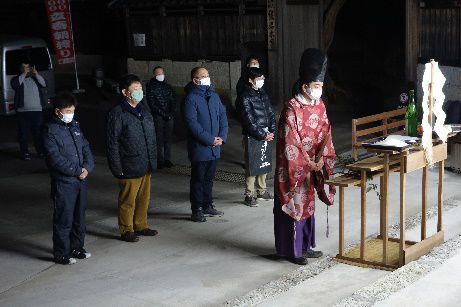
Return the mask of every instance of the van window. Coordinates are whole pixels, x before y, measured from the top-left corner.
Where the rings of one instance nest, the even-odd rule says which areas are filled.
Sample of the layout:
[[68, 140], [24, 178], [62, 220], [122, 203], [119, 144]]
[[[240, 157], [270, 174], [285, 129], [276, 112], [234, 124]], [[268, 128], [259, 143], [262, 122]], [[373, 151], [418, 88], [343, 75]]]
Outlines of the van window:
[[49, 70], [52, 68], [47, 48], [41, 47], [39, 48], [34, 48], [22, 49], [7, 51], [5, 55], [6, 69], [7, 75], [14, 75], [18, 74], [21, 62], [25, 59], [29, 61], [31, 65], [35, 65], [36, 69], [39, 71]]

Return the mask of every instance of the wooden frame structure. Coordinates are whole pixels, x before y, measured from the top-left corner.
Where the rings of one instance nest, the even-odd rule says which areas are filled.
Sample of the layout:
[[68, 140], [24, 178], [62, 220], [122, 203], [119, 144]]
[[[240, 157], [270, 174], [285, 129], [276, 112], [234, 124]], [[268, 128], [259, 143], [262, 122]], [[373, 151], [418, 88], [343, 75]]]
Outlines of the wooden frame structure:
[[[388, 136], [390, 134], [397, 134], [404, 135], [405, 119], [403, 118], [406, 112], [406, 108], [394, 110], [356, 119], [352, 119], [352, 156], [357, 162], [358, 156], [358, 150], [362, 147], [362, 143], [365, 142], [375, 141], [379, 138]], [[377, 122], [379, 125], [375, 126]]]
[[[447, 157], [447, 143], [435, 144], [433, 150], [434, 163], [438, 163], [439, 169], [438, 202], [438, 214], [437, 233], [428, 238], [426, 234], [426, 218], [428, 183], [428, 167], [426, 163], [423, 150], [416, 149], [399, 152], [374, 149], [370, 151], [381, 155], [359, 161], [348, 166], [350, 170], [360, 171], [360, 179], [344, 175], [332, 179], [326, 182], [339, 187], [339, 252], [336, 258], [340, 261], [367, 265], [389, 270], [395, 269], [417, 259], [428, 252], [434, 247], [444, 243], [444, 234], [442, 225], [443, 191], [444, 161]], [[367, 173], [374, 177], [380, 177], [380, 190], [381, 194], [380, 207], [380, 232], [377, 238], [383, 241], [382, 262], [365, 260], [367, 246], [366, 237], [366, 188]], [[360, 246], [360, 258], [346, 257], [344, 250], [344, 215], [345, 207], [344, 198], [345, 188], [355, 186], [361, 188], [361, 223]], [[421, 242], [416, 242], [405, 240], [406, 197], [406, 174], [422, 168], [422, 199], [421, 210], [422, 214], [421, 233]], [[389, 176], [391, 172], [398, 172], [400, 176], [400, 238], [389, 238], [389, 212]], [[388, 252], [388, 242], [399, 242], [399, 260], [398, 265], [389, 263]]]

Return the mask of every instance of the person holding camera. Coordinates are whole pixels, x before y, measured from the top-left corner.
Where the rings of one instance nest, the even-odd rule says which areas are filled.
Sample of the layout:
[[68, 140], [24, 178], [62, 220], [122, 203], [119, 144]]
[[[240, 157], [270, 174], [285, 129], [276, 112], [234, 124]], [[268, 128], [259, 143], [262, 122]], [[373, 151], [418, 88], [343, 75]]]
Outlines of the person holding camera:
[[171, 147], [174, 124], [174, 118], [176, 103], [176, 101], [173, 88], [165, 80], [165, 76], [164, 69], [158, 65], [153, 71], [154, 77], [149, 82], [147, 86], [147, 102], [153, 116], [156, 130], [158, 168], [168, 167], [169, 168], [173, 166], [171, 159]]
[[20, 74], [11, 79], [11, 87], [15, 90], [14, 103], [17, 116], [18, 126], [18, 135], [21, 158], [24, 160], [31, 160], [31, 156], [28, 149], [28, 134], [32, 132], [35, 147], [37, 154], [40, 158], [44, 157], [42, 144], [40, 134], [40, 129], [43, 123], [43, 116], [42, 111], [47, 102], [43, 89], [47, 86], [45, 79], [40, 75], [34, 66], [32, 66], [28, 60], [24, 58], [20, 65]]

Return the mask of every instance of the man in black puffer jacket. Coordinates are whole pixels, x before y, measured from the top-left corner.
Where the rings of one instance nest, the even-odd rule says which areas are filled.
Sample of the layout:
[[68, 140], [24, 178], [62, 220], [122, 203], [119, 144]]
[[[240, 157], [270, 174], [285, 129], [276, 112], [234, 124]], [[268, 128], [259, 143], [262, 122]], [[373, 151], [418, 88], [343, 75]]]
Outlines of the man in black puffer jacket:
[[[252, 138], [258, 141], [270, 141], [274, 140], [276, 128], [276, 124], [275, 115], [271, 107], [270, 99], [267, 94], [262, 88], [264, 84], [264, 77], [261, 68], [251, 67], [247, 69], [246, 75], [248, 76], [247, 84], [244, 89], [237, 98], [236, 108], [240, 116], [243, 130], [243, 143], [245, 152], [246, 170], [245, 204], [251, 207], [257, 206], [256, 199], [263, 200], [272, 200], [273, 196], [266, 190], [266, 174], [254, 176], [249, 176], [247, 138]], [[257, 198], [254, 197], [255, 184], [256, 185]]]
[[120, 90], [122, 97], [120, 104], [116, 106], [109, 112], [107, 120], [107, 153], [109, 166], [113, 174], [119, 181], [120, 191], [118, 200], [119, 210], [118, 222], [122, 240], [129, 242], [138, 242], [138, 235], [151, 236], [157, 235], [157, 231], [149, 228], [147, 221], [147, 212], [150, 199], [150, 184], [152, 171], [156, 168], [157, 162], [156, 157], [157, 153], [156, 148], [155, 126], [151, 114], [145, 110], [141, 102], [143, 95], [141, 83], [138, 77], [134, 75], [127, 75], [120, 80]]
[[172, 136], [174, 124], [174, 117], [176, 104], [176, 100], [173, 89], [165, 80], [164, 68], [158, 66], [153, 69], [154, 77], [149, 82], [147, 86], [147, 102], [154, 118], [157, 140], [157, 152], [158, 168], [162, 168], [163, 166], [172, 167], [173, 165], [171, 161], [171, 150]]

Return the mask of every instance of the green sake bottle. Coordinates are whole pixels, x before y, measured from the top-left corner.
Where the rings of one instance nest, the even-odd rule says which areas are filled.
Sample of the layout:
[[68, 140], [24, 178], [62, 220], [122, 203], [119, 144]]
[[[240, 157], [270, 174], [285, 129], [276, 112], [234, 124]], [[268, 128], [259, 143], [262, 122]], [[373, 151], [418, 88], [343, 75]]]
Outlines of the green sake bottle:
[[415, 104], [414, 99], [414, 90], [410, 90], [409, 93], [408, 105], [407, 110], [405, 114], [405, 124], [406, 124], [405, 128], [408, 136], [415, 137], [419, 136], [418, 135], [417, 129], [418, 123], [418, 115]]

